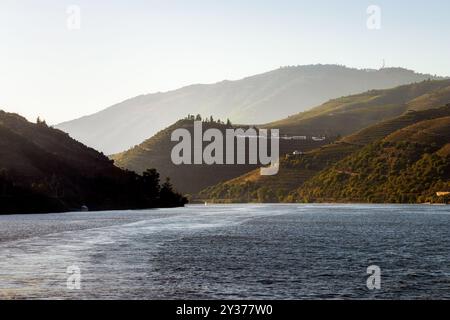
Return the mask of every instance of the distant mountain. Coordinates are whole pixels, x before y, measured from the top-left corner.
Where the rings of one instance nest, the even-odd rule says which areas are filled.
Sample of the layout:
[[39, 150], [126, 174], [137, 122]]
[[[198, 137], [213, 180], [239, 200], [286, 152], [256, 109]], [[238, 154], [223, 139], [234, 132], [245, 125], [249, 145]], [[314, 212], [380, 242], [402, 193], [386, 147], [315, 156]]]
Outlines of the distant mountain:
[[208, 85], [193, 85], [169, 92], [144, 95], [130, 99], [92, 115], [57, 125], [56, 127], [70, 134], [73, 138], [107, 154], [111, 154], [123, 151], [140, 143], [188, 114], [212, 115], [216, 118], [229, 119], [236, 123], [262, 124], [303, 111], [332, 99], [373, 89], [383, 89], [430, 79], [438, 79], [430, 75], [418, 74], [409, 70], [398, 68], [375, 70], [365, 70], [353, 69], [335, 65], [308, 65], [310, 66], [287, 67], [236, 81], [225, 81]]
[[443, 200], [436, 197], [436, 191], [450, 191], [450, 105], [444, 107], [418, 111], [411, 110], [400, 116], [369, 127], [333, 143], [300, 155], [286, 155], [281, 161], [279, 174], [274, 176], [260, 176], [256, 170], [242, 176], [205, 189], [199, 195], [200, 200], [214, 202], [414, 202], [437, 202]]
[[174, 206], [183, 205], [183, 199], [169, 190], [170, 184], [163, 185], [164, 191], [160, 188], [157, 171], [148, 171], [145, 176], [140, 176], [132, 172], [124, 171], [116, 167], [111, 160], [93, 149], [87, 147], [71, 138], [65, 133], [59, 130], [50, 128], [43, 122], [35, 124], [29, 122], [19, 115], [0, 111], [0, 214], [11, 213], [32, 213], [80, 210], [84, 205], [93, 210], [148, 208], [159, 206]]

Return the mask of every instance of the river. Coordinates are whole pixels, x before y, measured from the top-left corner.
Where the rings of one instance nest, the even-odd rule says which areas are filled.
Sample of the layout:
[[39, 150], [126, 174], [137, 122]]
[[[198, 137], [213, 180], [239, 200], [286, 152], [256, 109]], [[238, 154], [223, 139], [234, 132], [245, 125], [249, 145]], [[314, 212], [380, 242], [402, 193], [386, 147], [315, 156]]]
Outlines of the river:
[[[254, 205], [234, 205], [188, 206], [184, 208], [132, 211], [80, 212], [73, 213], [0, 216], [0, 298], [5, 299], [343, 299], [450, 299], [450, 206], [379, 205]], [[369, 290], [366, 284], [368, 277], [367, 268], [374, 265], [381, 269], [381, 289]]]

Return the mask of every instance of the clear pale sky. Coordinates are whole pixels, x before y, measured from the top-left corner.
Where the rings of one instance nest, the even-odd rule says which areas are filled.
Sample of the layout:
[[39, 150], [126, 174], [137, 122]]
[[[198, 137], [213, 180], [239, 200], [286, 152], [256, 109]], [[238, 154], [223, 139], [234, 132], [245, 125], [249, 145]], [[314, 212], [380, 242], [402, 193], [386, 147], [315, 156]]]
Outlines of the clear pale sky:
[[[170, 90], [194, 83], [212, 83], [227, 79], [232, 80], [274, 69], [280, 66], [322, 63], [334, 63], [363, 68], [379, 68], [385, 58], [387, 66], [401, 66], [421, 72], [449, 76], [450, 69], [450, 0], [409, 1], [403, 0], [342, 0], [287, 1], [279, 0], [226, 0], [218, 1], [176, 0], [172, 1], [116, 0], [1, 0], [0, 5], [0, 109], [19, 113], [34, 121], [38, 114], [52, 124], [93, 113], [128, 98], [141, 94]], [[366, 25], [368, 15], [366, 11], [369, 5], [378, 5], [381, 9], [381, 30], [369, 30]], [[68, 5], [77, 5], [81, 10], [81, 30], [67, 29]]]

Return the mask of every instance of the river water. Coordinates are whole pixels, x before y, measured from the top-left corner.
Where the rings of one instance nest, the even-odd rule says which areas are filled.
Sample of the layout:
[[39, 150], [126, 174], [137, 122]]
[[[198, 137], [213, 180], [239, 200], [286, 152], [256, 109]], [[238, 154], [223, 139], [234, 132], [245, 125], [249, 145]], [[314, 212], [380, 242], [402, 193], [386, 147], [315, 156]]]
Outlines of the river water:
[[[159, 210], [62, 213], [64, 214], [0, 216], [0, 298], [5, 299], [313, 299], [450, 299], [450, 206], [376, 205], [213, 205]], [[366, 284], [368, 278], [367, 267], [377, 265], [381, 270], [381, 289], [369, 290]], [[80, 289], [74, 288], [74, 276], [67, 271], [79, 270]]]

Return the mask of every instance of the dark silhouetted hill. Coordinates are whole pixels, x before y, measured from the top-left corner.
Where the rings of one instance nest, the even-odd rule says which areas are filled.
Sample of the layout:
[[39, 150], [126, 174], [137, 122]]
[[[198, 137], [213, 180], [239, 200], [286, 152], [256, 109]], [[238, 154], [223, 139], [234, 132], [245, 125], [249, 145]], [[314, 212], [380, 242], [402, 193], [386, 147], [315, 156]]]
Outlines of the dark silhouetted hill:
[[180, 197], [174, 196], [171, 203], [160, 198], [159, 189], [159, 177], [156, 172], [150, 171], [143, 177], [131, 172], [122, 170], [113, 165], [113, 161], [93, 149], [87, 147], [69, 137], [66, 133], [56, 129], [50, 128], [43, 122], [35, 124], [29, 122], [19, 115], [0, 111], [0, 214], [11, 213], [30, 213], [78, 210], [85, 206], [92, 210], [129, 209], [156, 207], [160, 205], [173, 206], [184, 205], [184, 200]]

